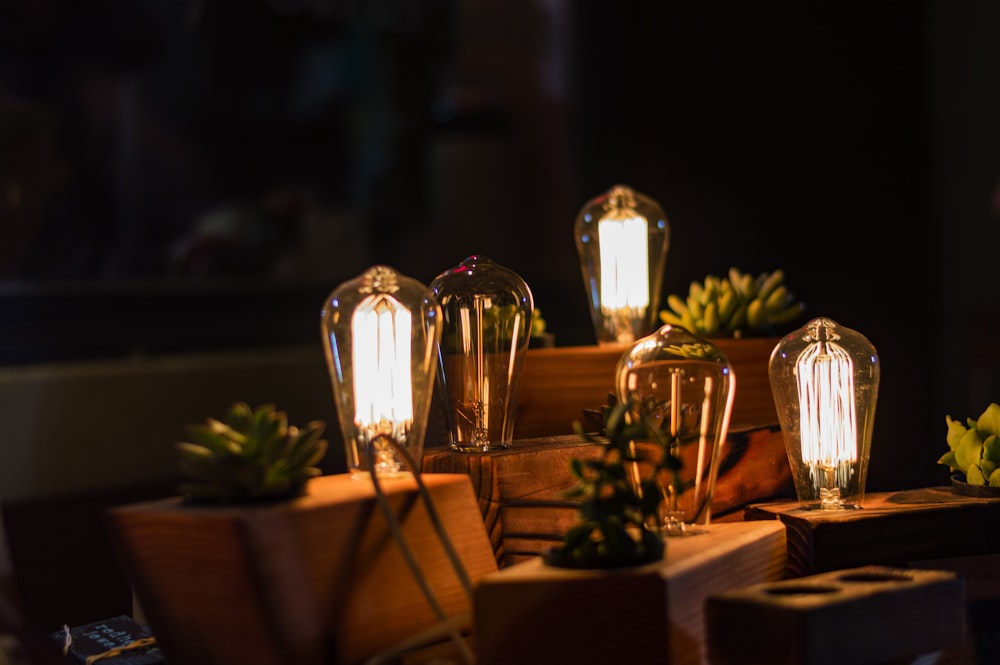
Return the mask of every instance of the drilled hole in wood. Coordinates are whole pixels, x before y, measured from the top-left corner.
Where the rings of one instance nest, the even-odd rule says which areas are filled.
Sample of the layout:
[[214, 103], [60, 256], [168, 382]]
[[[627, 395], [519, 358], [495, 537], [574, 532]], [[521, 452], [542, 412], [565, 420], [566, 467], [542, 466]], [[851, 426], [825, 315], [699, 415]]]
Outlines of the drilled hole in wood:
[[848, 574], [837, 579], [846, 582], [901, 582], [910, 581], [913, 579], [911, 575], [905, 572], [899, 571], [886, 571], [882, 572], [863, 572]]
[[768, 594], [785, 596], [800, 595], [816, 595], [836, 592], [838, 589], [834, 587], [818, 586], [809, 586], [803, 585], [801, 586], [787, 586], [773, 587], [765, 590]]

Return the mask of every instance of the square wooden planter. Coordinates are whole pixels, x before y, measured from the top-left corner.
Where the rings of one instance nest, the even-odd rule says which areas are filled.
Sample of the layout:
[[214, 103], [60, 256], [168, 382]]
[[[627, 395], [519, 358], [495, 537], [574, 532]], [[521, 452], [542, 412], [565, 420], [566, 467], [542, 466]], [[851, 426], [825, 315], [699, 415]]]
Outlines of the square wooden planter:
[[554, 663], [663, 663], [669, 665], [706, 663], [704, 603], [709, 596], [734, 588], [781, 579], [785, 564], [785, 530], [779, 522], [739, 522], [712, 525], [705, 534], [668, 539], [663, 561], [631, 568], [607, 570], [572, 570], [546, 566], [539, 557], [503, 569], [480, 580], [475, 593], [475, 635], [478, 665], [550, 665]]
[[[379, 508], [372, 483], [341, 474], [312, 479], [306, 496], [290, 501], [241, 507], [210, 507], [185, 504], [178, 498], [115, 507], [107, 515], [109, 530], [144, 615], [169, 662], [186, 665], [320, 665], [357, 663], [438, 623], [438, 619], [417, 584]], [[471, 612], [472, 603], [437, 536], [413, 478], [382, 481], [404, 535], [440, 605], [450, 618]], [[498, 569], [468, 476], [453, 474], [423, 474], [423, 479], [446, 531], [472, 582]]]
[[[608, 394], [614, 392], [615, 367], [627, 347], [623, 345], [594, 345], [529, 349], [525, 362], [519, 395], [514, 437], [520, 439], [573, 434], [572, 422], [582, 419], [583, 409], [597, 409], [608, 401]], [[768, 365], [771, 353], [778, 340], [774, 338], [749, 338], [739, 339], [719, 338], [710, 340], [728, 359], [736, 376], [736, 392], [731, 422], [735, 428], [768, 426], [778, 422], [768, 375]]]

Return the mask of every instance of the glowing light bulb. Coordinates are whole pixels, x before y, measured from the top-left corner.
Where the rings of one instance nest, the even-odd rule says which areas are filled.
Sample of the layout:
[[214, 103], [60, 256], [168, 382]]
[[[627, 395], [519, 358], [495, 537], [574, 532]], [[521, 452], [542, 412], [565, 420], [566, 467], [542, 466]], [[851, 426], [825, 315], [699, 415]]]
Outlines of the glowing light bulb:
[[623, 185], [616, 185], [605, 193], [587, 202], [578, 214], [574, 228], [575, 238], [596, 337], [599, 344], [620, 344], [631, 343], [653, 331], [656, 327], [663, 274], [669, 243], [669, 224], [662, 209], [656, 201]]
[[[375, 266], [360, 276], [337, 287], [326, 300], [321, 316], [324, 347], [347, 457], [348, 469], [354, 476], [366, 476], [374, 470], [379, 476], [392, 476], [411, 472], [403, 458], [384, 438], [390, 437], [405, 447], [416, 462], [421, 460], [428, 413], [433, 392], [435, 358], [440, 335], [441, 308], [428, 287], [385, 266]], [[374, 449], [374, 468], [369, 468], [369, 447]]]
[[864, 336], [829, 319], [820, 317], [811, 321], [802, 328], [782, 338], [773, 351], [769, 363], [770, 382], [799, 501], [805, 505], [826, 510], [858, 508], [863, 502], [880, 373], [878, 357], [874, 347]]

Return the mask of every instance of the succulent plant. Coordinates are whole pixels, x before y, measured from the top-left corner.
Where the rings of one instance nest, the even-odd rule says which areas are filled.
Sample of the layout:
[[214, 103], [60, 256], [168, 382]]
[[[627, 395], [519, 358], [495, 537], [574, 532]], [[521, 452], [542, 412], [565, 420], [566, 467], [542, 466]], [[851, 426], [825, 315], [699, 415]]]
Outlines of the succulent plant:
[[977, 420], [968, 417], [965, 424], [946, 415], [947, 432], [946, 440], [950, 450], [939, 458], [938, 463], [949, 467], [951, 471], [964, 474], [966, 482], [970, 485], [987, 485], [993, 487], [1000, 487], [1000, 405], [992, 402]]
[[533, 337], [537, 337], [546, 333], [547, 322], [543, 317], [541, 311], [538, 307], [535, 307], [533, 311], [531, 325], [530, 335]]
[[[573, 425], [577, 434], [592, 442], [602, 444], [602, 454], [596, 459], [571, 458], [570, 471], [578, 483], [564, 493], [567, 499], [580, 501], [578, 522], [565, 533], [562, 544], [547, 551], [544, 558], [551, 565], [575, 568], [605, 568], [636, 565], [662, 559], [665, 549], [659, 518], [659, 508], [662, 498], [660, 484], [663, 474], [676, 475], [682, 461], [673, 455], [672, 437], [661, 429], [653, 415], [655, 407], [651, 400], [618, 402], [609, 394], [609, 404], [601, 409], [603, 423], [599, 434], [587, 433], [579, 420]], [[658, 455], [645, 455], [634, 445], [635, 441], [655, 442]], [[640, 478], [638, 473], [639, 465], [647, 465], [651, 472]]]
[[666, 300], [668, 308], [659, 312], [661, 322], [683, 327], [693, 334], [734, 337], [769, 334], [778, 326], [790, 323], [806, 309], [804, 303], [798, 301], [785, 283], [785, 273], [779, 269], [754, 276], [732, 267], [725, 278], [708, 274], [702, 282], [692, 280], [686, 297], [671, 293]]
[[325, 427], [324, 421], [313, 421], [301, 428], [287, 424], [287, 414], [268, 403], [253, 410], [247, 403], [237, 402], [230, 407], [223, 421], [211, 417], [203, 424], [187, 426], [193, 440], [176, 443], [182, 478], [179, 491], [188, 501], [230, 503], [289, 498], [302, 494], [309, 478], [320, 475], [321, 471], [316, 466], [326, 453], [329, 444], [322, 437]]

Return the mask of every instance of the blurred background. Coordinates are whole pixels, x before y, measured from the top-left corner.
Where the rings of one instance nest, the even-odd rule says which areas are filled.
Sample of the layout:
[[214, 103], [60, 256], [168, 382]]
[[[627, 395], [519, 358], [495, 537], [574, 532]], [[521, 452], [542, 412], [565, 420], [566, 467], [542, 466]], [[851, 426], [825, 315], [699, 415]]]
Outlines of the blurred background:
[[0, 364], [10, 367], [215, 350], [319, 343], [319, 308], [334, 286], [379, 262], [426, 282], [471, 254], [485, 254], [527, 280], [558, 346], [594, 344], [571, 231], [583, 203], [617, 183], [627, 184], [661, 202], [673, 228], [663, 293], [686, 292], [690, 282], [735, 266], [754, 273], [781, 268], [810, 316], [825, 315], [866, 335], [879, 351], [883, 367], [869, 490], [946, 483], [936, 458], [945, 448], [945, 415], [976, 416], [1000, 395], [997, 367], [1000, 128], [999, 4], [987, 1], [649, 2], [514, 0], [1, 0], [0, 45]]

